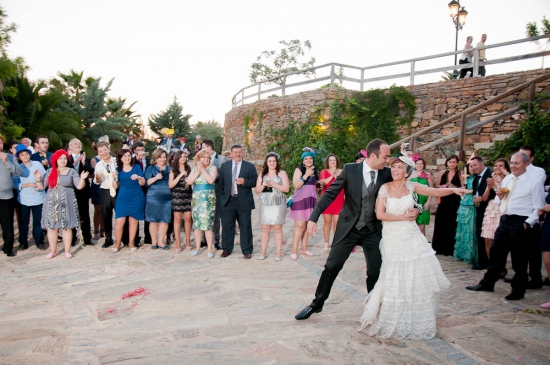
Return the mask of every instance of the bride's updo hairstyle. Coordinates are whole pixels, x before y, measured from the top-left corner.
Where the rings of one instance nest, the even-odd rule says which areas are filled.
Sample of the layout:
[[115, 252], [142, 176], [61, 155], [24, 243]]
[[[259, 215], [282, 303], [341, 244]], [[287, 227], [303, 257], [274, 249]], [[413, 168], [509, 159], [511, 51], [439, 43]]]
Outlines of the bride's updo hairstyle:
[[413, 167], [405, 162], [399, 157], [394, 157], [390, 159], [389, 165], [390, 169], [392, 165], [398, 162], [404, 164], [406, 168], [406, 178], [407, 178], [411, 175], [413, 171]]

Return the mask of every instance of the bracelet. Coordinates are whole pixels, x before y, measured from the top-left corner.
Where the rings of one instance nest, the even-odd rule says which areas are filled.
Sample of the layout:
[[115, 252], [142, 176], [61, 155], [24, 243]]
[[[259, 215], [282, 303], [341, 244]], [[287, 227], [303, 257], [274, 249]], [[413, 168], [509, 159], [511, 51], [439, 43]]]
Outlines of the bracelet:
[[305, 182], [305, 180], [303, 176], [301, 178], [300, 176], [300, 180], [303, 182]]

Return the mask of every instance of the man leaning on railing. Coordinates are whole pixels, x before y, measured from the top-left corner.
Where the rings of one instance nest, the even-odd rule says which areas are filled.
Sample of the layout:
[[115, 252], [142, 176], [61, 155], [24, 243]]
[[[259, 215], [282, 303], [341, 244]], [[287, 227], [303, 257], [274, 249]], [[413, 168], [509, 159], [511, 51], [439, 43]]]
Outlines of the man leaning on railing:
[[[482, 47], [485, 47], [485, 42], [487, 38], [487, 34], [482, 34], [481, 39], [481, 41], [477, 44], [476, 48]], [[483, 49], [479, 49], [479, 62], [481, 62], [486, 61], [485, 52], [487, 50]], [[486, 70], [484, 65], [478, 67], [478, 76], [482, 77], [486, 75]]]

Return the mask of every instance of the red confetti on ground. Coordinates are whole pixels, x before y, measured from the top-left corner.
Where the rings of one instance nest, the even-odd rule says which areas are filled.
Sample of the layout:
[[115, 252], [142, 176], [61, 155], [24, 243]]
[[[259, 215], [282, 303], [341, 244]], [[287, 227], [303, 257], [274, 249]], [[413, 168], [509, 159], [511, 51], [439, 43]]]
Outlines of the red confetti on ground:
[[136, 296], [140, 295], [145, 296], [149, 295], [145, 288], [141, 287], [139, 287], [139, 288], [124, 294], [121, 296], [121, 300], [122, 300]]

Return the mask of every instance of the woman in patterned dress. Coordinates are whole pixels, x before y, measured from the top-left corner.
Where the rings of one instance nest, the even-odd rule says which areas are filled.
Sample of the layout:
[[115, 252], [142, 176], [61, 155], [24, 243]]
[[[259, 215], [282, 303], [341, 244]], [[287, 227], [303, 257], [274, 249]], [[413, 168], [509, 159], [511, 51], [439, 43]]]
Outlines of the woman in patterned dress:
[[200, 248], [202, 231], [205, 231], [205, 236], [207, 243], [208, 255], [209, 259], [214, 257], [213, 248], [213, 234], [212, 230], [214, 222], [216, 203], [215, 187], [214, 183], [218, 175], [218, 172], [215, 166], [210, 165], [210, 161], [211, 157], [209, 152], [205, 150], [201, 150], [194, 156], [195, 166], [186, 180], [186, 184], [193, 185], [192, 202], [192, 212], [193, 224], [196, 246], [196, 250], [190, 254], [195, 256], [201, 253]]
[[[415, 171], [411, 175], [408, 180], [414, 182], [427, 186], [434, 187], [434, 182], [432, 177], [430, 173], [425, 172], [426, 164], [424, 159], [420, 157], [416, 158], [416, 161], [413, 155], [413, 160], [415, 160]], [[417, 217], [416, 222], [419, 227], [420, 231], [425, 235], [425, 228], [430, 222], [430, 211], [431, 197], [427, 196], [417, 195], [418, 200], [418, 204], [423, 205], [423, 212]]]
[[185, 241], [187, 250], [191, 251], [191, 245], [190, 241], [192, 221], [191, 205], [192, 193], [192, 187], [185, 182], [191, 171], [188, 161], [189, 151], [186, 149], [180, 150], [175, 153], [172, 165], [172, 169], [169, 176], [169, 186], [172, 190], [172, 209], [174, 216], [173, 222], [174, 224], [174, 232], [176, 244], [176, 252], [181, 252], [181, 242], [180, 238], [182, 217], [184, 221]]
[[72, 240], [72, 229], [80, 226], [79, 212], [73, 186], [80, 190], [84, 188], [85, 184], [85, 180], [88, 176], [89, 172], [83, 171], [79, 177], [75, 169], [67, 167], [69, 156], [65, 150], [58, 150], [53, 155], [50, 162], [52, 167], [46, 173], [43, 180], [37, 177], [37, 188], [41, 190], [48, 186], [48, 191], [43, 205], [42, 222], [42, 228], [47, 229], [47, 234], [51, 252], [46, 255], [47, 260], [57, 256], [57, 241], [59, 228], [61, 229], [65, 251], [65, 257], [68, 259], [73, 258], [70, 252]]
[[305, 147], [301, 156], [301, 164], [295, 169], [292, 180], [295, 190], [293, 196], [293, 202], [290, 208], [290, 212], [289, 217], [295, 221], [295, 227], [293, 233], [293, 243], [291, 259], [295, 260], [298, 258], [297, 253], [298, 247], [301, 241], [301, 255], [314, 256], [307, 248], [309, 236], [306, 229], [306, 225], [313, 209], [317, 203], [318, 198], [317, 193], [317, 183], [319, 179], [318, 173], [314, 164], [314, 159], [316, 155], [315, 151], [309, 147]]

